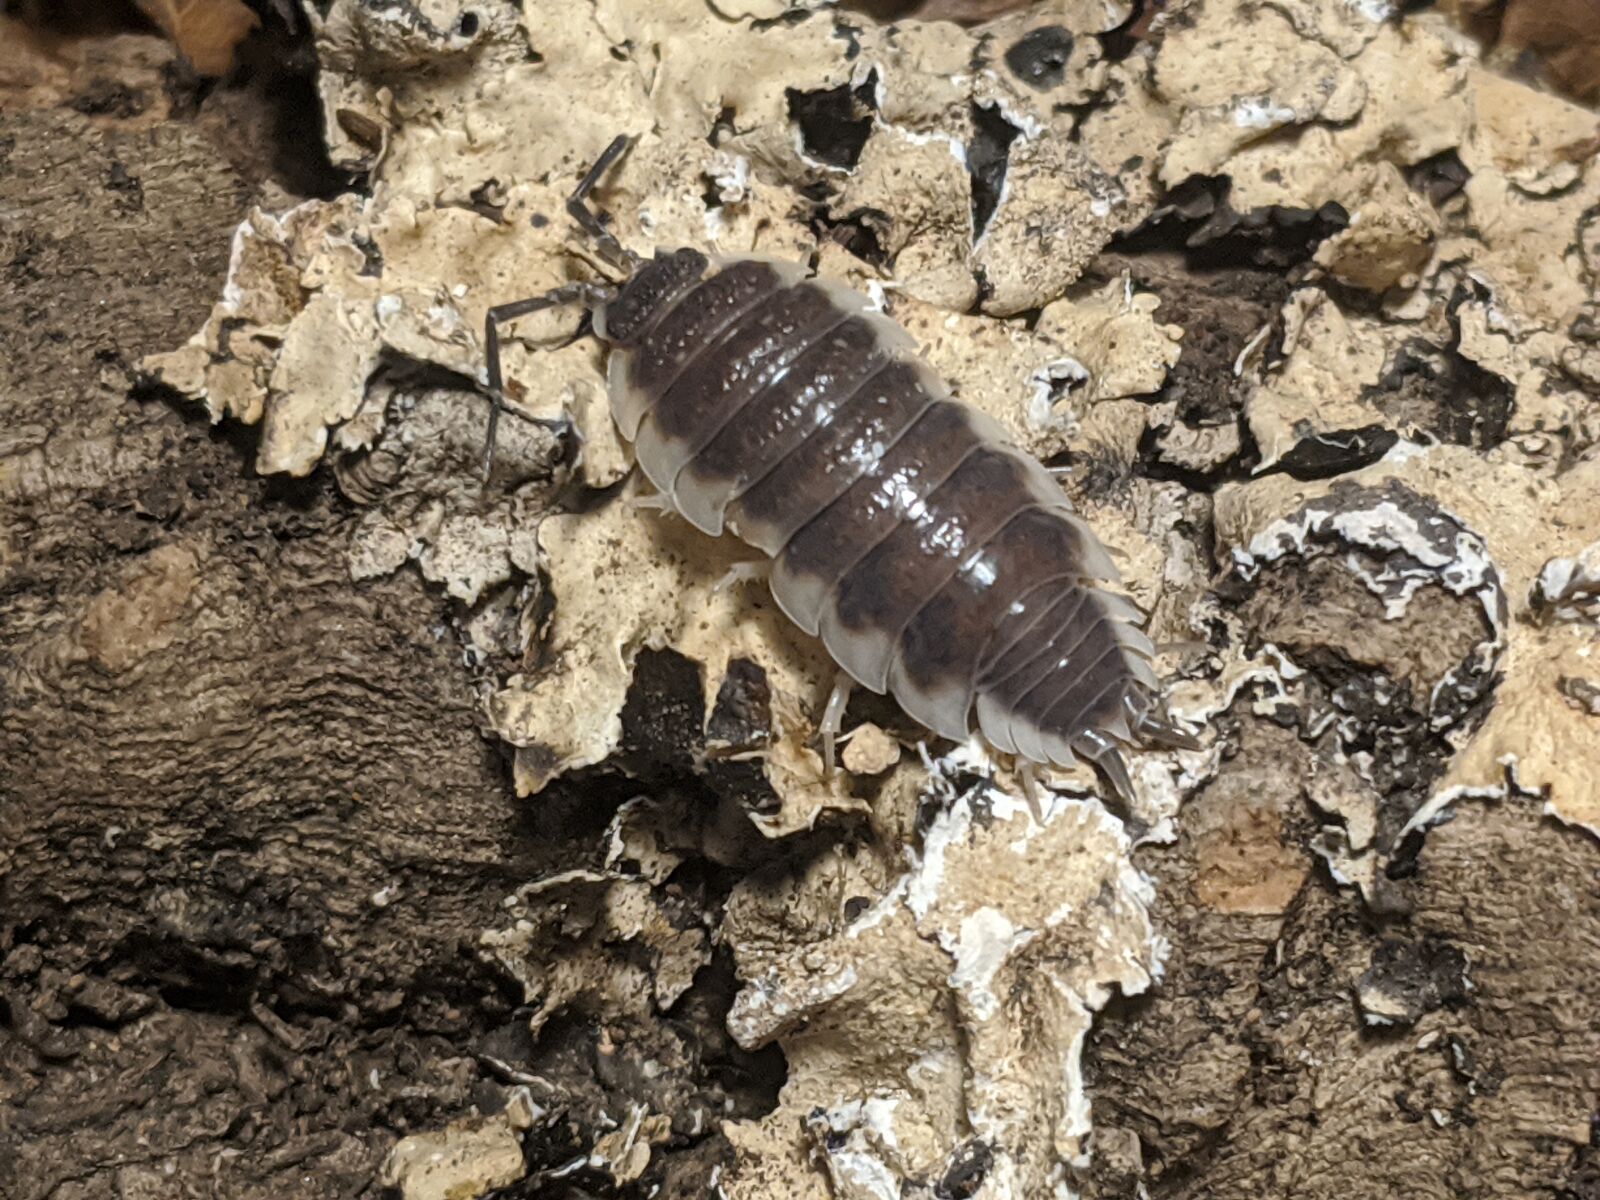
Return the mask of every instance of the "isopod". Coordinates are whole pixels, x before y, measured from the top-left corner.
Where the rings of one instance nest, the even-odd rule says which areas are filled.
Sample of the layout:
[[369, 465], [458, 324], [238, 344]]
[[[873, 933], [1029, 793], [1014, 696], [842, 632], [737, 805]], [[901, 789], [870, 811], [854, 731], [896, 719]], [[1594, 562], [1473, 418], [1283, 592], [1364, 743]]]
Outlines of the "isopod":
[[[966, 741], [976, 730], [993, 749], [1027, 764], [1093, 763], [1124, 798], [1132, 791], [1121, 748], [1142, 743], [1191, 747], [1193, 741], [1166, 717], [1139, 609], [1111, 586], [1121, 581], [1110, 556], [1051, 475], [984, 413], [954, 398], [903, 328], [842, 284], [809, 277], [805, 266], [750, 257], [715, 258], [690, 247], [659, 251], [646, 260], [623, 247], [587, 205], [588, 193], [629, 145], [624, 136], [611, 144], [574, 191], [567, 210], [593, 240], [598, 255], [624, 278], [613, 284], [577, 283], [490, 311], [486, 328], [487, 369], [497, 417], [502, 402], [497, 325], [535, 310], [563, 304], [586, 304], [595, 334], [609, 349], [608, 385], [613, 418], [664, 503], [709, 536], [731, 533], [769, 556], [771, 594], [793, 624], [821, 641], [846, 677], [877, 693], [890, 693], [908, 715], [940, 737]], [[844, 691], [837, 689], [822, 723], [829, 769]]]

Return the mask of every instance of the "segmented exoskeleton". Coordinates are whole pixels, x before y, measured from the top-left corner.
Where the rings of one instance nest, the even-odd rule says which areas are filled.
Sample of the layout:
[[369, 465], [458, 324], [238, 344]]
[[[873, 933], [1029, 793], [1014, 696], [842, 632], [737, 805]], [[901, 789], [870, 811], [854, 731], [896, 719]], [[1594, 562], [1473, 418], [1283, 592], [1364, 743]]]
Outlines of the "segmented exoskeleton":
[[[497, 323], [553, 304], [586, 303], [597, 335], [608, 347], [612, 416], [665, 503], [708, 535], [731, 532], [772, 558], [770, 589], [784, 612], [806, 633], [819, 636], [844, 673], [875, 692], [890, 692], [909, 715], [942, 737], [964, 740], [976, 729], [996, 749], [1031, 763], [1069, 765], [1079, 756], [1097, 765], [1125, 797], [1132, 790], [1118, 746], [1138, 741], [1192, 745], [1164, 716], [1149, 643], [1130, 600], [1099, 585], [1119, 581], [1110, 557], [1049, 473], [980, 411], [954, 400], [903, 329], [848, 287], [808, 277], [804, 266], [751, 258], [713, 258], [689, 248], [660, 251], [647, 261], [624, 249], [586, 206], [587, 193], [628, 144], [619, 137], [580, 184], [567, 206], [605, 260], [627, 276], [616, 285], [575, 284], [491, 311], [486, 334], [491, 391], [500, 395]], [[824, 723], [830, 768], [839, 704], [832, 703]]]

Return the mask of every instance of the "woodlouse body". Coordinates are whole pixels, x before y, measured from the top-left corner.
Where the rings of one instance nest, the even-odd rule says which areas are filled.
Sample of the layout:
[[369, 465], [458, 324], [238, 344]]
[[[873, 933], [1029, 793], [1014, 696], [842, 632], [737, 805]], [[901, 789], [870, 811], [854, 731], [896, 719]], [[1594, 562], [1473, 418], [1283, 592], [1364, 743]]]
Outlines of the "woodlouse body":
[[[485, 463], [488, 472], [503, 395], [497, 326], [506, 320], [560, 304], [588, 304], [597, 336], [610, 346], [609, 383], [613, 416], [645, 473], [674, 509], [708, 535], [735, 534], [773, 559], [770, 586], [782, 610], [806, 633], [819, 636], [844, 672], [873, 691], [891, 693], [907, 713], [941, 736], [964, 741], [976, 729], [996, 749], [1031, 763], [1069, 765], [1081, 756], [1101, 768], [1125, 798], [1132, 789], [1118, 746], [1136, 740], [1193, 748], [1195, 742], [1165, 717], [1137, 607], [1099, 584], [1119, 581], [1109, 555], [1048, 472], [981, 412], [954, 399], [904, 330], [849, 287], [808, 277], [804, 266], [755, 258], [717, 259], [685, 247], [642, 259], [622, 246], [585, 202], [590, 190], [630, 145], [626, 136], [615, 139], [577, 186], [566, 207], [608, 265], [626, 276], [618, 285], [576, 283], [489, 310], [485, 330], [488, 388], [493, 399]], [[830, 768], [840, 691], [821, 721]]]
[[1098, 585], [1118, 580], [1110, 557], [1048, 472], [980, 411], [953, 399], [904, 330], [847, 287], [806, 277], [804, 267], [758, 259], [715, 259], [681, 248], [633, 265], [630, 279], [595, 305], [595, 331], [611, 348], [609, 379], [613, 414], [645, 473], [677, 512], [708, 534], [733, 533], [773, 558], [770, 587], [782, 610], [805, 632], [820, 636], [836, 662], [862, 686], [892, 694], [908, 714], [941, 736], [965, 740], [976, 728], [994, 748], [1038, 764], [1093, 760], [1125, 794], [1128, 778], [1116, 746], [1140, 738], [1177, 744], [1188, 741], [1161, 716], [1151, 647], [1130, 601]]

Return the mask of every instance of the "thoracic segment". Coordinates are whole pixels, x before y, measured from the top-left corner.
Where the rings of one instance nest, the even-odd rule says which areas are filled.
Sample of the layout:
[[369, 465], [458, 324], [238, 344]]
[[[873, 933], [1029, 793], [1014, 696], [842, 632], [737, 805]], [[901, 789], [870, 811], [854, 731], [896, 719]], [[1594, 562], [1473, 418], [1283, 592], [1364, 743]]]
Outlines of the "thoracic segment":
[[1157, 683], [1134, 605], [1097, 585], [1119, 577], [1108, 555], [1047, 471], [1008, 442], [1002, 430], [976, 409], [959, 403], [920, 358], [906, 332], [841, 285], [805, 280], [802, 267], [737, 259], [696, 280], [711, 264], [681, 251], [646, 264], [599, 317], [596, 326], [614, 346], [610, 375], [613, 412], [647, 476], [688, 520], [711, 535], [729, 530], [775, 558], [770, 584], [780, 606], [805, 632], [820, 635], [835, 660], [863, 686], [892, 693], [908, 714], [942, 736], [965, 739], [975, 726], [997, 750], [1062, 765], [1086, 755], [1125, 779], [1111, 745], [1148, 733], [1184, 740], [1154, 714]]

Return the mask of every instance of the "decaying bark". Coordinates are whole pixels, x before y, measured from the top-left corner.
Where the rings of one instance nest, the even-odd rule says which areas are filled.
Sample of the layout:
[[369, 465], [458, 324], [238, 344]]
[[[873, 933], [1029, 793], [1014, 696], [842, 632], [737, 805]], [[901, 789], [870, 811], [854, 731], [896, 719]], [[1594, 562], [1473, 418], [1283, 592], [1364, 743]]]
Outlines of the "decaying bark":
[[[491, 1106], [508, 1059], [549, 1081], [537, 1098], [574, 1123], [540, 1131], [552, 1157], [588, 1150], [587, 1129], [641, 1097], [708, 1130], [725, 1097], [763, 1091], [713, 1020], [693, 1021], [695, 1006], [726, 1007], [727, 979], [711, 973], [680, 1005], [684, 1030], [639, 1030], [629, 1045], [663, 1066], [656, 1078], [609, 1071], [599, 1031], [578, 1025], [534, 1057], [508, 984], [474, 952], [475, 931], [497, 922], [505, 893], [572, 860], [563, 814], [527, 812], [509, 796], [504, 754], [481, 734], [473, 679], [443, 596], [409, 573], [353, 585], [345, 558], [356, 514], [323, 479], [287, 486], [251, 474], [252, 445], [134, 384], [138, 357], [186, 337], [222, 284], [233, 227], [259, 195], [209, 136], [216, 113], [169, 115], [172, 56], [153, 38], [81, 46], [90, 64], [8, 93], [0, 123], [0, 330], [0, 444], [0, 881], [0, 1196], [345, 1196], [378, 1192], [377, 1168], [397, 1137]], [[688, 1149], [689, 1196], [716, 1157]], [[248, 113], [249, 95], [216, 98]], [[577, 830], [595, 826], [572, 805]]]
[[[154, 36], [0, 48], [0, 1196], [25, 1200], [190, 1196], [514, 1195], [939, 1197], [1600, 1197], [1600, 854], [1593, 797], [1600, 759], [1594, 636], [1600, 478], [1592, 330], [1567, 302], [1600, 275], [1600, 220], [1581, 220], [1563, 269], [1518, 252], [1544, 235], [1517, 204], [1592, 192], [1599, 168], [1571, 142], [1514, 161], [1496, 83], [1474, 77], [1489, 135], [1440, 117], [1440, 145], [1367, 144], [1350, 65], [1368, 43], [1342, 5], [1275, 1], [1250, 10], [1303, 59], [1270, 80], [1272, 119], [1360, 167], [1331, 178], [1220, 121], [1204, 70], [1175, 58], [1148, 91], [1103, 66], [1152, 24], [1132, 7], [1103, 34], [1034, 36], [1019, 78], [1064, 72], [1052, 121], [1084, 120], [1080, 138], [1036, 137], [1003, 88], [991, 111], [910, 87], [947, 66], [941, 41], [908, 25], [892, 79], [785, 95], [770, 64], [741, 77], [737, 148], [770, 168], [784, 141], [851, 166], [809, 211], [730, 151], [686, 209], [649, 181], [680, 152], [646, 144], [611, 198], [619, 227], [719, 228], [800, 252], [821, 233], [825, 266], [866, 281], [895, 268], [908, 283], [897, 313], [972, 399], [1073, 471], [1074, 496], [1130, 550], [1130, 573], [1207, 728], [1208, 753], [1145, 769], [1133, 809], [1113, 816], [1073, 777], [1045, 827], [959, 754], [930, 771], [893, 707], [857, 698], [840, 779], [818, 782], [811, 734], [827, 664], [749, 595], [715, 586], [737, 555], [627, 509], [624, 450], [606, 436], [594, 350], [511, 349], [519, 400], [541, 417], [569, 413], [586, 436], [583, 456], [542, 426], [511, 422], [491, 486], [472, 482], [487, 408], [470, 384], [477, 347], [439, 265], [496, 271], [494, 301], [571, 270], [545, 230], [577, 157], [511, 143], [517, 179], [432, 178], [426, 134], [407, 137], [372, 59], [326, 57], [318, 85], [341, 170], [393, 171], [400, 200], [373, 201], [315, 155], [267, 161], [283, 127], [322, 121], [303, 80], [199, 86]], [[468, 86], [479, 24], [432, 0], [413, 7], [440, 38], [367, 45], [389, 68], [437, 67], [439, 163], [483, 114]], [[670, 130], [694, 124], [672, 74], [647, 101], [618, 85], [577, 139], [649, 110]], [[714, 19], [730, 60], [793, 27], [753, 0]], [[484, 12], [484, 71], [529, 72], [513, 16]], [[1540, 326], [1517, 325], [1450, 255], [1524, 284]], [[654, 28], [630, 5], [590, 13], [614, 45]], [[958, 162], [949, 135], [897, 127], [942, 105], [971, 135]], [[1201, 1], [1156, 30], [1176, 47], [1212, 37]], [[605, 43], [541, 27], [532, 44], [579, 59]], [[367, 7], [336, 0], [329, 22], [361, 29]], [[1012, 940], [987, 966], [972, 956], [994, 928]], [[1108, 21], [1100, 7], [1061, 3], [1062, 22]], [[437, 185], [436, 207], [405, 193], [423, 176]], [[993, 238], [963, 247], [981, 207]], [[1427, 318], [1401, 296], [1442, 296]]]

